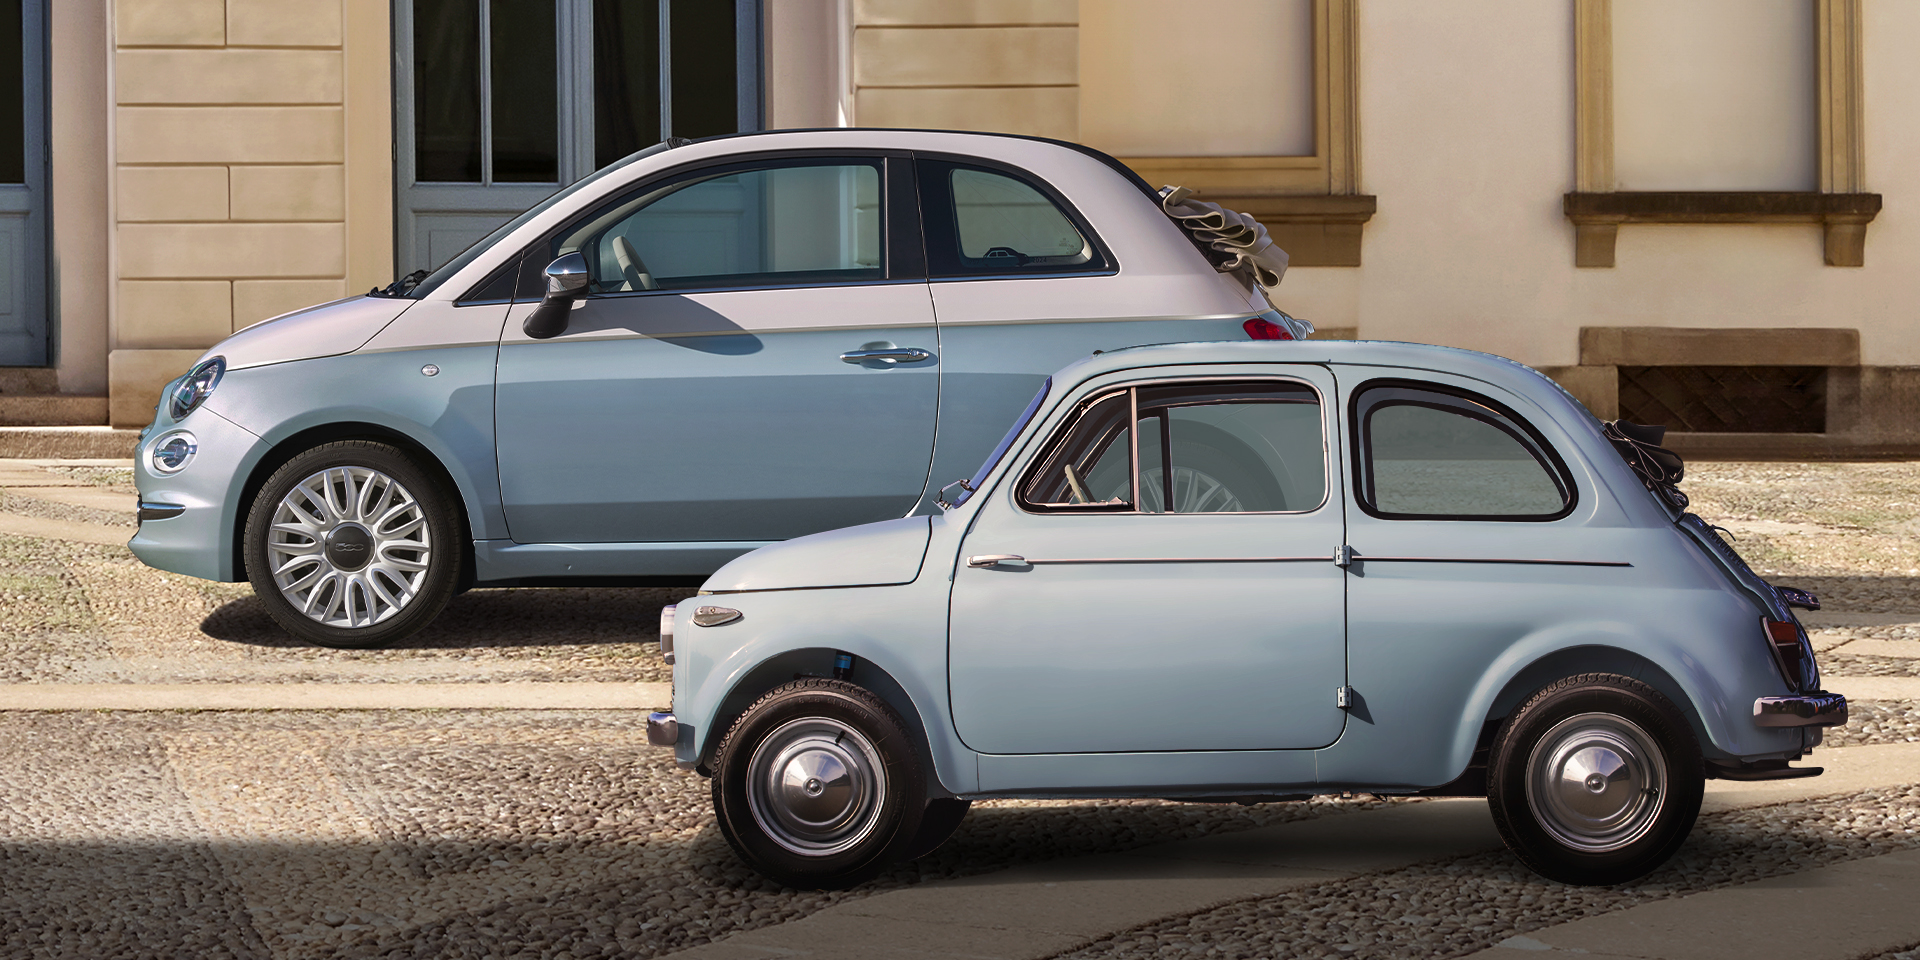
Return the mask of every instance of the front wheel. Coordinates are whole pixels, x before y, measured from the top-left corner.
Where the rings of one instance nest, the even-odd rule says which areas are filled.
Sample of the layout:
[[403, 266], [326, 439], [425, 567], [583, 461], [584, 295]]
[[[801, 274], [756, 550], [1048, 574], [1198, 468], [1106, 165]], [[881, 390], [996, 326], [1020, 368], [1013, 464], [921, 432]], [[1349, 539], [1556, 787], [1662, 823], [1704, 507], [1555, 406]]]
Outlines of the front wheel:
[[429, 624], [453, 595], [462, 568], [461, 526], [452, 500], [397, 447], [369, 441], [338, 441], [301, 452], [273, 473], [255, 498], [247, 520], [244, 543], [248, 577], [272, 617], [293, 636], [322, 646], [355, 649], [375, 647], [406, 637]]
[[926, 806], [924, 779], [906, 727], [891, 707], [868, 690], [843, 681], [808, 677], [777, 688], [762, 696], [736, 720], [716, 751], [711, 796], [722, 833], [742, 858], [766, 877], [797, 888], [839, 888], [862, 882], [910, 853]]
[[1697, 740], [1679, 710], [1663, 695], [1644, 683], [1613, 674], [1588, 674], [1563, 679], [1534, 694], [1504, 726], [1492, 749], [1488, 798], [1496, 824], [1509, 847], [1532, 869], [1547, 878], [1571, 884], [1596, 885], [1620, 883], [1641, 877], [1669, 859], [1688, 835], [1700, 809], [1705, 778]]

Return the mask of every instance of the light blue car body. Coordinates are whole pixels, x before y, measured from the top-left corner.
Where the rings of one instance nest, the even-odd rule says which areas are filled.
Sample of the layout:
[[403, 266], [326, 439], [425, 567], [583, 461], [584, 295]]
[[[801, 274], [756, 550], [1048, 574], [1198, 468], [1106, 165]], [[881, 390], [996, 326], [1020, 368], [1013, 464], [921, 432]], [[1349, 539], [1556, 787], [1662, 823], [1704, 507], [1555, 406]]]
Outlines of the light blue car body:
[[[981, 459], [1048, 373], [1089, 352], [1138, 344], [1245, 336], [1241, 324], [1261, 316], [1283, 319], [1245, 282], [1219, 272], [1134, 182], [1093, 153], [1031, 138], [917, 131], [835, 130], [746, 135], [651, 149], [570, 188], [450, 265], [451, 277], [420, 298], [357, 297], [312, 307], [240, 331], [202, 356], [224, 358], [227, 370], [206, 401], [177, 422], [162, 402], [135, 455], [141, 502], [154, 505], [129, 547], [158, 569], [219, 581], [246, 580], [241, 540], [252, 499], [273, 469], [301, 451], [334, 439], [371, 439], [397, 445], [457, 496], [471, 540], [471, 581], [480, 585], [696, 582], [730, 560], [767, 543], [848, 524], [935, 511], [929, 478], [964, 472]], [[892, 163], [923, 156], [994, 163], [1056, 190], [1111, 258], [1103, 269], [1057, 276], [909, 276], [866, 283], [631, 291], [590, 297], [578, 304], [565, 336], [535, 341], [521, 329], [538, 297], [474, 298], [471, 293], [555, 231], [622, 195], [729, 164], [842, 155]], [[840, 355], [884, 340], [929, 350], [923, 362], [848, 364]], [[154, 450], [184, 432], [197, 450], [177, 473], [155, 469]]]
[[[1202, 343], [1132, 348], [1092, 357], [1057, 372], [1048, 395], [971, 497], [948, 511], [822, 533], [759, 549], [725, 566], [679, 608], [673, 625], [676, 758], [687, 768], [706, 764], [728, 724], [760, 694], [801, 674], [828, 675], [838, 652], [856, 657], [853, 679], [889, 700], [923, 740], [935, 795], [1208, 797], [1440, 789], [1466, 772], [1492, 723], [1555, 679], [1595, 670], [1633, 676], [1661, 690], [1686, 713], [1708, 760], [1798, 759], [1818, 735], [1755, 723], [1755, 698], [1797, 694], [1770, 653], [1760, 620], [1793, 616], [1745, 567], [1720, 560], [1643, 486], [1583, 406], [1538, 372], [1495, 356], [1414, 344], [1310, 341], [1296, 344]], [[1036, 514], [1019, 506], [1013, 488], [1084, 399], [1126, 384], [1187, 378], [1276, 378], [1306, 382], [1322, 395], [1329, 496], [1317, 509], [1287, 514]], [[1356, 508], [1347, 415], [1355, 388], [1384, 378], [1432, 383], [1490, 397], [1533, 425], [1564, 464], [1578, 494], [1567, 515], [1544, 522], [1382, 519]], [[970, 566], [969, 556], [1108, 558], [1105, 563]], [[737, 621], [703, 628], [690, 619], [699, 604], [740, 610]], [[1149, 559], [1283, 557], [1288, 563], [1156, 563]]]

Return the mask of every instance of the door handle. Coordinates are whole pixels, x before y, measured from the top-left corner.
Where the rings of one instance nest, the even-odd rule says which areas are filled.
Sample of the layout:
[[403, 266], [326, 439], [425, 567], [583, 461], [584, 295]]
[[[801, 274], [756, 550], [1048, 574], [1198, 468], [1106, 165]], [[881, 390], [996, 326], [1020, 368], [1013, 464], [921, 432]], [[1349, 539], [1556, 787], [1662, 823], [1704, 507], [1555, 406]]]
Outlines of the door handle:
[[919, 347], [892, 347], [894, 348], [853, 350], [840, 354], [840, 359], [844, 362], [852, 364], [860, 364], [870, 360], [875, 360], [889, 364], [918, 362], [932, 358], [933, 354], [929, 351]]
[[968, 567], [979, 568], [991, 567], [1002, 563], [1019, 564], [1026, 564], [1025, 558], [1017, 555], [979, 555], [968, 557], [966, 561]]

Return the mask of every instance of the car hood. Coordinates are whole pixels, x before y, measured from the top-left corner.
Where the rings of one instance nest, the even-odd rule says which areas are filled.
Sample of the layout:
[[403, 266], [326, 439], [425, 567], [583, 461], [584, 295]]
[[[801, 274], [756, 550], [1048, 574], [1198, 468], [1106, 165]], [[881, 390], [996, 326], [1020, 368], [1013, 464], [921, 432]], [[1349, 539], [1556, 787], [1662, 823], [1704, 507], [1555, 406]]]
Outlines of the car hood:
[[224, 356], [228, 370], [343, 354], [356, 351], [417, 301], [411, 299], [357, 296], [308, 307], [251, 325], [215, 345], [201, 357]]
[[918, 516], [867, 524], [820, 533], [763, 547], [731, 561], [705, 582], [701, 592], [765, 591], [829, 587], [875, 586], [910, 583], [918, 576], [929, 542], [931, 517]]

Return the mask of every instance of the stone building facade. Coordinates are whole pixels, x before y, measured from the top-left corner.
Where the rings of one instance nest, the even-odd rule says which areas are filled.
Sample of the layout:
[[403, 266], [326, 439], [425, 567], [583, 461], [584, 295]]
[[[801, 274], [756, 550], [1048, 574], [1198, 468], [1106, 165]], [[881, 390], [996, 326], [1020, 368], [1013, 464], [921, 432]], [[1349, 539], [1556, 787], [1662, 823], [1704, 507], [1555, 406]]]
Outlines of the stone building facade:
[[1280, 305], [1333, 335], [1428, 341], [1500, 353], [1549, 371], [1598, 414], [1668, 422], [1681, 449], [1697, 456], [1920, 456], [1920, 213], [1920, 63], [1905, 52], [1920, 40], [1920, 4], [1875, 0], [1151, 0], [23, 0], [27, 164], [44, 163], [38, 262], [38, 325], [14, 316], [46, 349], [0, 363], [0, 424], [145, 423], [161, 386], [225, 333], [292, 308], [365, 290], [434, 261], [619, 151], [670, 135], [845, 124], [995, 130], [1086, 142], [1121, 157], [1155, 184], [1176, 183], [1259, 216], [1293, 257]]

